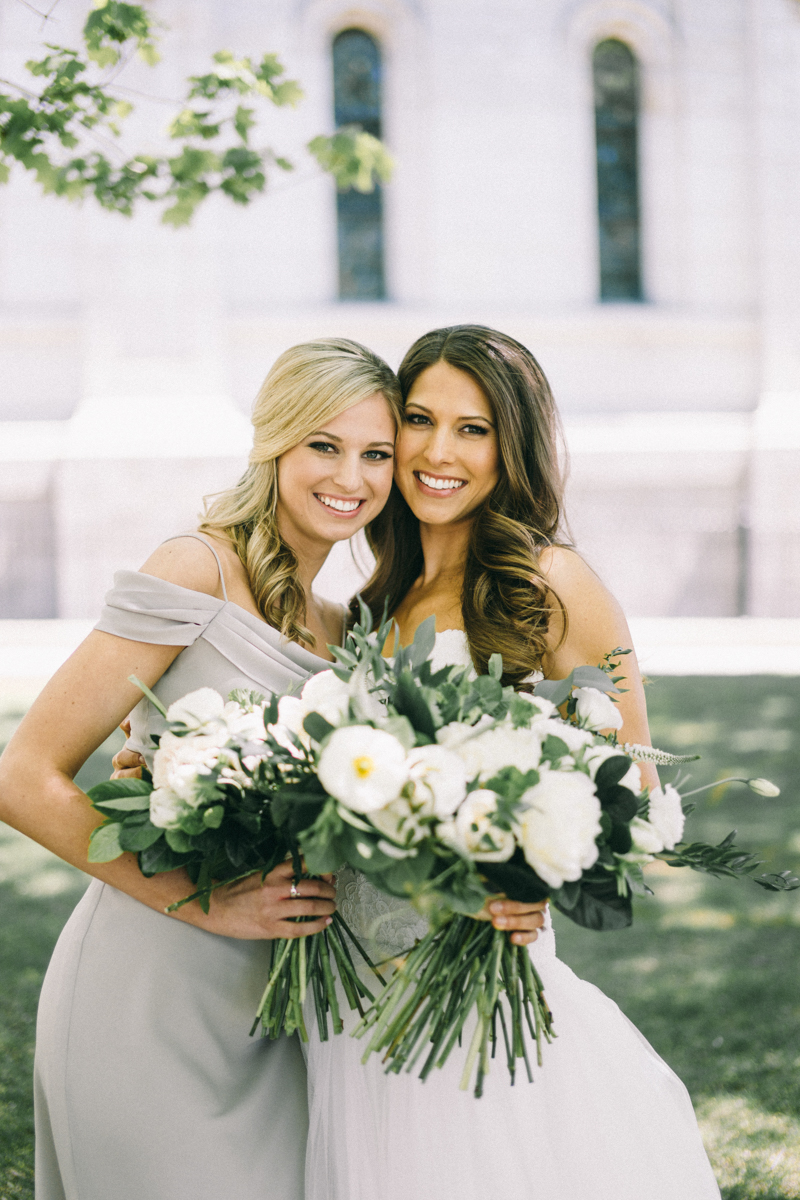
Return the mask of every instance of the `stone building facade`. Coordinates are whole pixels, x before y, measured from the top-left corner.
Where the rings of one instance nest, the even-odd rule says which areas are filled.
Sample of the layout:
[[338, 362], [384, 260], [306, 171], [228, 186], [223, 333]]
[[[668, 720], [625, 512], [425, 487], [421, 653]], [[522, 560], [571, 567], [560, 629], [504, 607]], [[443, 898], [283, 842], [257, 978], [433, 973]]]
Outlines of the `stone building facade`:
[[[233, 481], [248, 449], [247, 406], [273, 359], [286, 346], [313, 336], [339, 333], [364, 341], [397, 365], [408, 345], [426, 329], [468, 320], [496, 326], [523, 340], [542, 362], [561, 406], [571, 458], [568, 510], [574, 539], [634, 615], [800, 615], [800, 3], [796, 0], [239, 0], [154, 0], [166, 25], [164, 66], [126, 69], [125, 86], [164, 99], [223, 46], [252, 55], [275, 50], [307, 92], [299, 109], [268, 114], [269, 137], [298, 164], [247, 210], [212, 202], [184, 232], [164, 229], [153, 212], [126, 219], [43, 196], [23, 177], [0, 190], [0, 616], [91, 616], [118, 566], [137, 566], [162, 536], [193, 524], [201, 496]], [[302, 149], [309, 137], [354, 117], [383, 135], [398, 164], [392, 182], [370, 201], [338, 195]], [[0, 0], [0, 74], [9, 78], [39, 49], [41, 21], [15, 0]], [[130, 137], [152, 139], [170, 110], [154, 101], [138, 98]], [[73, 39], [87, 4], [62, 0], [50, 41]], [[342, 555], [326, 572], [329, 591], [351, 586]]]

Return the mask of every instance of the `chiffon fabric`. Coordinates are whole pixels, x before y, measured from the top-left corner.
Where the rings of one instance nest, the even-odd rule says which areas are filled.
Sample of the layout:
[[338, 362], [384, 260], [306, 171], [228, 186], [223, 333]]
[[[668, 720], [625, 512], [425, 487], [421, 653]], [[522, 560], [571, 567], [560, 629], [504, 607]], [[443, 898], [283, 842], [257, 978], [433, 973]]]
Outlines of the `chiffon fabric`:
[[[248, 1035], [269, 968], [270, 943], [221, 937], [167, 917], [95, 879], [73, 913], [58, 942], [44, 982], [39, 1011], [35, 1068], [36, 1200], [302, 1200], [307, 1124], [306, 1070], [297, 1039], [252, 1040]], [[329, 663], [282, 638], [275, 630], [236, 605], [138, 572], [119, 571], [96, 628], [129, 640], [186, 647], [153, 689], [165, 706], [196, 688], [209, 685], [225, 695], [235, 687], [284, 692]], [[150, 735], [164, 728], [158, 712], [144, 699], [134, 712], [131, 744], [149, 758], [154, 750]]]
[[[523, 1067], [512, 1088], [502, 1056], [494, 1062], [481, 1100], [458, 1088], [469, 1039], [423, 1084], [414, 1073], [386, 1076], [378, 1055], [361, 1064], [365, 1043], [345, 1035], [318, 1041], [312, 1004], [307, 1007], [310, 1124], [306, 1173], [306, 1200], [580, 1200], [719, 1200], [720, 1194], [702, 1144], [690, 1098], [683, 1084], [609, 998], [577, 976], [557, 956], [550, 918], [531, 950], [553, 1012], [557, 1039], [544, 1047], [542, 1068], [533, 1063], [534, 1084], [528, 1083]], [[337, 903], [345, 919], [381, 958], [408, 948], [426, 927], [410, 907], [378, 892], [363, 875], [347, 869], [337, 877]], [[450, 631], [437, 637], [437, 662], [470, 663], [465, 635]], [[356, 1021], [343, 1001], [347, 1033]]]

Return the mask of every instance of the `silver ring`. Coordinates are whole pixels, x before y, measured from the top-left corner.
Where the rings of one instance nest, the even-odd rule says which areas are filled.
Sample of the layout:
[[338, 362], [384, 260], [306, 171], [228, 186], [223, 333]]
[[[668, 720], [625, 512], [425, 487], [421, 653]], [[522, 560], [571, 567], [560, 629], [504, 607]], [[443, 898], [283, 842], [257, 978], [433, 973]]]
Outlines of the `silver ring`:
[[294, 899], [300, 898], [296, 880], [292, 880], [290, 888], [290, 897]]

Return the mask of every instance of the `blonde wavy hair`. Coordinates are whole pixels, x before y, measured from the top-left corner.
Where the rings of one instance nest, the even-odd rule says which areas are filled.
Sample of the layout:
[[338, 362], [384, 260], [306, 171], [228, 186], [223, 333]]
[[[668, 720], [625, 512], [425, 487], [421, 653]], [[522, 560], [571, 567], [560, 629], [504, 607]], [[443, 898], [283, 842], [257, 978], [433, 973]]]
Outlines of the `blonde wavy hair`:
[[284, 352], [273, 365], [255, 399], [252, 415], [254, 439], [247, 470], [234, 487], [205, 499], [205, 509], [200, 531], [228, 536], [247, 571], [256, 605], [267, 623], [289, 640], [314, 645], [316, 640], [304, 624], [306, 617], [306, 595], [298, 576], [298, 561], [292, 548], [282, 539], [277, 522], [278, 486], [278, 459], [312, 432], [355, 405], [379, 392], [384, 396], [399, 427], [401, 408], [399, 383], [392, 369], [378, 356], [360, 344], [346, 339], [330, 338], [299, 344]]

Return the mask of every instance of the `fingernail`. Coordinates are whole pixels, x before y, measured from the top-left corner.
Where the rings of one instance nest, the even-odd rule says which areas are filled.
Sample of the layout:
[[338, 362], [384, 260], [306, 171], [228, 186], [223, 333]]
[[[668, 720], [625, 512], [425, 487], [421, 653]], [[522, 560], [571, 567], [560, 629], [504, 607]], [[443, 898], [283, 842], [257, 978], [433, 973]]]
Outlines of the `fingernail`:
[[506, 926], [508, 923], [507, 918], [500, 916], [501, 917], [496, 917], [494, 922], [495, 926]]
[[503, 906], [501, 902], [495, 902], [490, 905], [490, 911], [494, 913], [502, 913], [503, 910]]
[[327, 926], [331, 924], [332, 924], [333, 919], [332, 917], [328, 917], [325, 921], [325, 925]]

